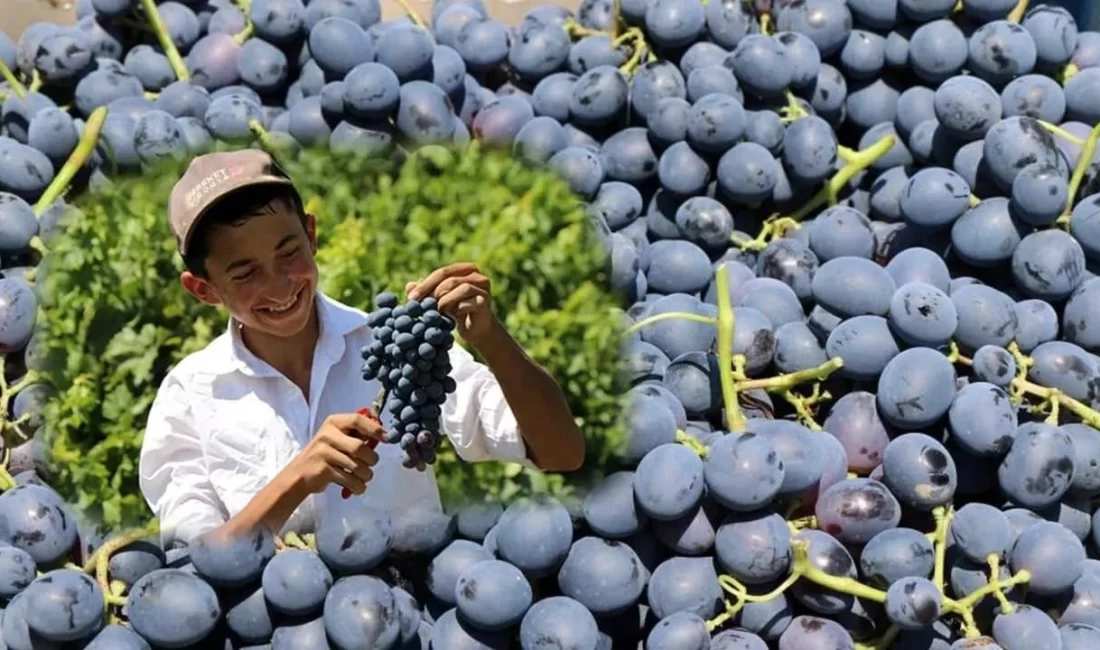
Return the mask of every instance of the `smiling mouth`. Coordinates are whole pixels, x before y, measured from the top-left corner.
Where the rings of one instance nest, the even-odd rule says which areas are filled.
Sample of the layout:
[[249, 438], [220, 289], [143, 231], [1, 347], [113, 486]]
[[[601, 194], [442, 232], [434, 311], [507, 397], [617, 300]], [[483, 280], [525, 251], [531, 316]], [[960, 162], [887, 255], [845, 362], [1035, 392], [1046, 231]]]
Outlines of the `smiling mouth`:
[[305, 289], [301, 287], [289, 301], [273, 306], [260, 308], [259, 311], [269, 314], [277, 315], [281, 315], [289, 312], [296, 308], [300, 302]]

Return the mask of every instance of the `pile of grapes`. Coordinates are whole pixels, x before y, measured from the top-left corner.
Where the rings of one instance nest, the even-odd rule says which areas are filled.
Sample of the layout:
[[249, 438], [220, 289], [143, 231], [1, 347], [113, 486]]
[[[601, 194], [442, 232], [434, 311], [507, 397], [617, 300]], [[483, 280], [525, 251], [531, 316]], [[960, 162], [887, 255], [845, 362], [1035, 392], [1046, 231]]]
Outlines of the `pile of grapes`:
[[402, 450], [401, 460], [404, 467], [413, 468], [419, 463], [432, 464], [442, 439], [440, 420], [442, 404], [456, 388], [455, 380], [450, 376], [451, 364], [448, 352], [454, 344], [454, 320], [438, 311], [436, 299], [430, 296], [421, 301], [411, 300], [399, 305], [396, 294], [384, 292], [375, 297], [375, 310], [369, 315], [368, 322], [372, 327], [373, 341], [362, 353], [364, 360], [362, 373], [365, 380], [379, 380], [383, 389], [377, 400], [375, 414], [385, 410], [390, 416], [392, 423], [387, 429], [386, 443], [399, 444]]
[[[376, 0], [89, 1], [75, 27], [38, 24], [0, 47], [5, 98], [0, 119], [0, 348], [8, 352], [0, 400], [10, 411], [0, 499], [0, 628], [6, 648], [325, 648], [767, 650], [1094, 650], [1100, 641], [1100, 154], [1100, 32], [1084, 30], [1066, 10], [1021, 0], [583, 0], [576, 11], [537, 6], [513, 29], [490, 18], [481, 0], [437, 0], [428, 26], [417, 16], [382, 22]], [[302, 145], [369, 154], [472, 138], [557, 171], [586, 203], [608, 249], [611, 283], [624, 297], [627, 436], [617, 466], [573, 503], [543, 499], [475, 505], [454, 512], [340, 513], [311, 534], [164, 551], [149, 541], [155, 528], [96, 539], [45, 483], [40, 431], [42, 388], [35, 376], [33, 268], [66, 210], [62, 195], [170, 157], [206, 151], [214, 141], [252, 141], [287, 153]], [[378, 340], [363, 369], [388, 385], [407, 464], [430, 460], [438, 442], [428, 385], [447, 387], [431, 325], [389, 297], [372, 318]]]

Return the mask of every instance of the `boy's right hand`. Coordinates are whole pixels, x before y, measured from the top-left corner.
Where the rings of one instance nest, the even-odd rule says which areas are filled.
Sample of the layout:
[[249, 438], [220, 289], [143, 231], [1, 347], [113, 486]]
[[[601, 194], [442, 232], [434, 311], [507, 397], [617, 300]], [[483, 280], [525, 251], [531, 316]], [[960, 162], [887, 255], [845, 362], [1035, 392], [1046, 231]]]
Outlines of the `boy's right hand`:
[[289, 467], [306, 490], [310, 493], [319, 493], [335, 482], [356, 495], [364, 493], [367, 485], [373, 476], [372, 467], [380, 460], [373, 446], [384, 439], [384, 429], [379, 421], [357, 413], [331, 415], [327, 418], [309, 443], [291, 463]]

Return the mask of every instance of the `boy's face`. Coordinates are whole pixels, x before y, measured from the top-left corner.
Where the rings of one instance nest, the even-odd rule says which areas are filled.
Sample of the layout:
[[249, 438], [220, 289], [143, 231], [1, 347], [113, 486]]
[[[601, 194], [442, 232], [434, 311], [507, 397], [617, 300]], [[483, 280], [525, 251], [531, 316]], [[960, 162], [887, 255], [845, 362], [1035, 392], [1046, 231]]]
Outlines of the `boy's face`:
[[181, 278], [184, 285], [198, 300], [211, 305], [224, 305], [232, 317], [247, 328], [276, 337], [291, 337], [302, 331], [309, 323], [314, 307], [314, 297], [318, 281], [314, 255], [316, 251], [314, 215], [307, 215], [305, 227], [290, 204], [275, 200], [262, 212], [238, 224], [214, 224], [207, 230], [208, 254], [205, 263], [208, 278], [201, 278], [185, 271]]

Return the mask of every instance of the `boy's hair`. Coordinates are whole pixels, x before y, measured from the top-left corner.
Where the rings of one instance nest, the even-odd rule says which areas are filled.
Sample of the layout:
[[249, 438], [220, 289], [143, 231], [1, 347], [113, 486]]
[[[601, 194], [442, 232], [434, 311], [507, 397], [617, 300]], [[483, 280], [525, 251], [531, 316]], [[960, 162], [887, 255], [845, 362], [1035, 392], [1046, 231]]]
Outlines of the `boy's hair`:
[[209, 275], [205, 266], [206, 259], [209, 254], [209, 241], [210, 227], [214, 225], [229, 226], [238, 226], [257, 216], [271, 213], [279, 203], [295, 211], [304, 227], [306, 223], [306, 214], [299, 194], [291, 186], [271, 184], [262, 186], [250, 186], [231, 193], [219, 200], [210, 208], [197, 225], [189, 247], [183, 257], [184, 265], [193, 275], [205, 279]]

